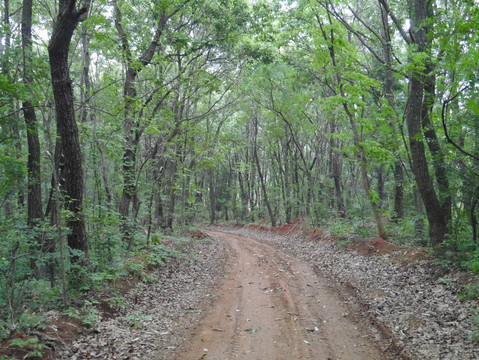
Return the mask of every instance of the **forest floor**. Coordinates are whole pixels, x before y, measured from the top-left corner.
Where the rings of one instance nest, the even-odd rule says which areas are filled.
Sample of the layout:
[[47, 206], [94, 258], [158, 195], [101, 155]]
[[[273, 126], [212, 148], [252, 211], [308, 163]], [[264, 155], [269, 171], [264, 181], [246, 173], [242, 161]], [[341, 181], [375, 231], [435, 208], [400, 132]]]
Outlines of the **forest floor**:
[[300, 225], [285, 225], [275, 228], [256, 225], [247, 227], [227, 227], [213, 226], [194, 234], [197, 239], [177, 244], [164, 244], [179, 250], [178, 255], [151, 273], [156, 281], [147, 283], [116, 284], [126, 294], [123, 302], [110, 307], [103, 301], [96, 305], [100, 320], [91, 327], [78, 326], [78, 322], [54, 311], [49, 316], [52, 325], [43, 339], [57, 340], [52, 350], [45, 353], [43, 359], [128, 359], [132, 360], [177, 359], [183, 360], [210, 359], [226, 360], [231, 359], [340, 359], [344, 360], [407, 359], [425, 359], [462, 360], [479, 358], [479, 347], [475, 341], [479, 331], [472, 310], [478, 308], [478, 303], [462, 301], [459, 296], [464, 284], [471, 280], [470, 274], [448, 272], [434, 263], [423, 250], [401, 248], [379, 239], [369, 240], [359, 239], [339, 240], [316, 229], [309, 229]]

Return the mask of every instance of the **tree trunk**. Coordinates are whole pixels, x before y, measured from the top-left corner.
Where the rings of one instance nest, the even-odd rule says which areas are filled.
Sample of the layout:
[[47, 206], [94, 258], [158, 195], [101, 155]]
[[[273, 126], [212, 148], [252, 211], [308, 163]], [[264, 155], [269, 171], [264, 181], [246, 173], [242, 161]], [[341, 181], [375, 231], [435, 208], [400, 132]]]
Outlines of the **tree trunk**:
[[216, 220], [216, 196], [214, 180], [214, 171], [215, 170], [211, 169], [208, 172], [208, 186], [209, 190], [210, 210], [210, 224], [214, 224]]
[[291, 182], [291, 176], [290, 153], [290, 145], [289, 141], [287, 141], [284, 148], [285, 149], [284, 160], [285, 164], [284, 167], [284, 172], [285, 194], [285, 222], [288, 224], [292, 223], [292, 205]]
[[424, 98], [421, 113], [421, 123], [427, 145], [432, 155], [432, 163], [435, 170], [435, 175], [438, 186], [441, 206], [446, 224], [448, 224], [452, 216], [452, 197], [449, 191], [449, 184], [445, 162], [444, 155], [441, 149], [439, 141], [433, 125], [431, 121], [431, 114], [433, 109], [435, 98], [435, 83], [436, 81], [433, 66], [429, 61], [426, 65], [425, 73]]
[[418, 189], [416, 184], [416, 186], [414, 186], [414, 201], [416, 214], [415, 225], [415, 236], [418, 243], [422, 245], [427, 245], [424, 241], [424, 222], [423, 217], [424, 209], [422, 199]]
[[248, 197], [247, 192], [246, 192], [243, 178], [243, 174], [240, 168], [237, 173], [240, 192], [241, 202], [241, 221], [246, 221], [248, 209]]
[[[406, 112], [406, 120], [412, 159], [412, 168], [418, 188], [422, 198], [429, 224], [429, 234], [431, 245], [435, 248], [443, 242], [447, 233], [447, 226], [443, 212], [438, 198], [433, 186], [433, 182], [429, 173], [425, 150], [422, 138], [421, 123], [422, 119], [424, 88], [425, 80], [423, 71], [417, 68], [412, 71], [410, 76], [408, 100]], [[427, 27], [427, 7], [428, 5], [426, 0], [414, 0], [414, 5], [413, 30], [414, 38], [418, 46], [417, 52], [422, 52], [426, 51], [426, 39], [428, 35]]]
[[254, 140], [254, 148], [253, 153], [256, 164], [257, 169], [264, 198], [265, 205], [266, 205], [272, 226], [272, 227], [276, 227], [276, 218], [275, 216], [269, 200], [263, 174], [262, 172], [260, 163], [257, 151], [257, 137], [258, 125], [258, 121], [259, 120], [255, 119]]
[[355, 147], [357, 148], [359, 153], [360, 167], [361, 177], [362, 183], [368, 199], [375, 218], [379, 236], [384, 239], [388, 239], [386, 233], [379, 211], [378, 206], [374, 200], [371, 195], [371, 188], [368, 177], [367, 170], [367, 161], [364, 149], [360, 142], [359, 135], [353, 116], [348, 109], [345, 103], [344, 106], [348, 115], [353, 133]]
[[[388, 12], [383, 3], [379, 0], [379, 4], [381, 11], [381, 15], [384, 41], [382, 42], [385, 62], [386, 64], [386, 71], [384, 85], [384, 93], [390, 107], [395, 111], [396, 105], [395, 97], [393, 88], [394, 84], [393, 63], [392, 52], [391, 31], [388, 19]], [[404, 177], [401, 160], [399, 159], [399, 155], [396, 154], [397, 158], [394, 165], [394, 179], [395, 183], [394, 190], [394, 217], [397, 219], [404, 217]], [[392, 120], [392, 116], [388, 116], [387, 120], [390, 127], [393, 132], [397, 130]], [[394, 149], [399, 148], [399, 144], [395, 144]]]
[[[364, 148], [361, 143], [359, 133], [356, 125], [354, 113], [350, 109], [346, 101], [344, 101], [343, 106], [353, 132], [353, 138], [354, 144], [359, 154], [359, 158], [361, 177], [363, 188], [369, 201], [376, 223], [379, 236], [384, 239], [388, 239], [386, 233], [379, 211], [378, 206], [375, 200], [372, 196], [371, 188], [367, 171], [367, 160]], [[317, 15], [316, 17], [322, 33], [324, 40], [329, 43], [329, 52], [332, 64], [336, 70], [335, 76], [340, 95], [345, 99], [346, 95], [343, 86], [343, 81], [341, 73], [339, 71], [336, 60], [335, 51], [335, 44], [334, 33], [331, 29], [329, 36], [323, 25], [321, 18]]]
[[334, 190], [337, 210], [340, 217], [345, 218], [346, 214], [343, 198], [342, 189], [341, 177], [342, 169], [342, 161], [340, 152], [335, 149], [337, 146], [337, 141], [334, 136], [336, 129], [336, 125], [333, 121], [330, 126], [331, 126], [330, 143], [331, 173], [334, 183]]
[[394, 218], [400, 219], [404, 217], [404, 175], [402, 167], [402, 163], [400, 160], [396, 160], [394, 166], [394, 177], [395, 181], [394, 194]]
[[[83, 180], [82, 158], [74, 107], [72, 83], [69, 73], [68, 54], [73, 33], [78, 24], [87, 17], [90, 0], [85, 0], [77, 10], [77, 0], [60, 1], [58, 15], [54, 23], [52, 34], [48, 48], [53, 90], [54, 95], [57, 130], [63, 145], [64, 165], [65, 183], [66, 207], [70, 214], [67, 220], [67, 224], [71, 231], [68, 235], [68, 245], [73, 249], [84, 252], [85, 259], [88, 263], [88, 247], [84, 219], [82, 212]], [[74, 261], [81, 260], [75, 256]]]
[[[43, 218], [41, 184], [41, 170], [40, 161], [41, 157], [39, 136], [37, 130], [37, 119], [33, 104], [29, 101], [23, 101], [22, 108], [26, 125], [27, 132], [28, 153], [27, 170], [28, 174], [27, 197], [27, 224], [30, 228], [34, 228]], [[25, 86], [31, 86], [30, 82], [32, 41], [32, 0], [24, 0], [22, 10], [22, 36], [23, 58], [23, 75]], [[41, 237], [36, 235], [36, 242], [41, 245]]]
[[79, 118], [81, 123], [86, 123], [88, 116], [88, 105], [90, 97], [91, 85], [89, 71], [91, 61], [90, 50], [90, 35], [86, 26], [83, 25], [81, 31], [81, 35], [80, 35], [82, 47], [82, 68], [80, 86], [80, 105], [81, 105]]

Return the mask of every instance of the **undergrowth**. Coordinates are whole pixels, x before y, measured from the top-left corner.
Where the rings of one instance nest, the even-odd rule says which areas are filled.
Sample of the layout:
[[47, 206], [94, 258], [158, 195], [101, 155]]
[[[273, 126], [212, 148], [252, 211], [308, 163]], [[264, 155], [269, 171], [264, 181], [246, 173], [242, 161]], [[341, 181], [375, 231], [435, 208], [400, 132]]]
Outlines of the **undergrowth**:
[[[39, 259], [43, 276], [36, 278], [31, 270], [29, 255], [31, 249], [27, 239], [20, 239], [23, 230], [28, 235], [28, 230], [23, 227], [14, 234], [14, 229], [10, 229], [13, 236], [28, 245], [17, 247], [14, 242], [0, 253], [0, 269], [5, 275], [0, 278], [0, 344], [9, 340], [12, 348], [26, 349], [25, 358], [39, 356], [49, 344], [44, 344], [36, 337], [17, 339], [14, 335], [20, 333], [28, 334], [37, 331], [42, 331], [46, 329], [48, 321], [42, 314], [50, 310], [54, 310], [79, 321], [82, 326], [94, 328], [100, 318], [99, 304], [103, 303], [114, 309], [124, 309], [130, 303], [123, 295], [124, 291], [115, 291], [116, 284], [136, 282], [153, 283], [158, 280], [153, 271], [174, 258], [181, 258], [188, 254], [192, 240], [182, 233], [165, 235], [161, 233], [152, 234], [148, 247], [144, 240], [135, 244], [128, 259], [125, 259], [126, 248], [117, 234], [105, 241], [106, 246], [96, 246], [90, 257], [91, 261], [89, 268], [82, 268], [75, 272], [67, 272], [69, 306], [65, 306], [62, 300], [62, 290], [58, 274], [52, 280], [47, 278], [47, 270], [48, 258]], [[133, 314], [125, 319], [133, 327], [138, 327], [145, 319], [139, 314]], [[58, 259], [59, 253], [45, 255]], [[116, 226], [116, 222], [112, 222], [111, 226]], [[0, 356], [0, 360], [8, 359]], [[97, 241], [94, 236], [91, 241]], [[71, 262], [67, 259], [68, 267]]]

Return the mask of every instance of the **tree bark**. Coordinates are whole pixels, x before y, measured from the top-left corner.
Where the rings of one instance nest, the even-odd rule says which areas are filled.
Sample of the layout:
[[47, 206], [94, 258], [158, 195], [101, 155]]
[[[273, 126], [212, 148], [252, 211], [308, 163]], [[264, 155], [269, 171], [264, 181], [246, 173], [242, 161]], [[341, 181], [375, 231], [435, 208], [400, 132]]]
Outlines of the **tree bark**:
[[[432, 179], [429, 173], [424, 144], [422, 140], [422, 131], [421, 126], [423, 106], [425, 77], [421, 69], [415, 68], [410, 75], [408, 100], [406, 112], [406, 120], [412, 159], [412, 168], [419, 191], [422, 198], [429, 224], [429, 234], [431, 245], [435, 248], [443, 242], [447, 233], [447, 224], [438, 198], [434, 188]], [[415, 0], [413, 12], [413, 37], [416, 41], [418, 53], [426, 51], [426, 39], [428, 35], [427, 26], [427, 12], [428, 0]]]
[[428, 148], [432, 155], [432, 163], [435, 170], [435, 175], [438, 186], [441, 208], [442, 209], [446, 224], [448, 224], [452, 216], [452, 197], [449, 191], [449, 184], [443, 151], [442, 150], [438, 138], [431, 120], [431, 115], [435, 99], [435, 85], [436, 81], [433, 66], [429, 60], [426, 65], [425, 72], [424, 98], [421, 113], [421, 123]]
[[331, 169], [331, 175], [333, 179], [334, 183], [334, 190], [337, 210], [340, 217], [345, 218], [346, 214], [343, 198], [341, 178], [342, 161], [340, 153], [336, 149], [337, 145], [337, 141], [334, 137], [336, 130], [336, 123], [333, 121], [330, 126], [331, 130], [330, 139], [330, 147]]
[[284, 146], [284, 172], [285, 194], [285, 222], [288, 224], [292, 223], [292, 205], [291, 182], [291, 171], [290, 148], [290, 143], [288, 139]]
[[[67, 220], [67, 224], [71, 231], [68, 235], [68, 245], [73, 249], [83, 251], [87, 263], [89, 258], [87, 240], [84, 219], [82, 212], [83, 180], [82, 158], [74, 107], [72, 83], [69, 73], [68, 54], [73, 33], [79, 23], [87, 17], [90, 1], [84, 0], [78, 9], [76, 0], [64, 0], [59, 2], [58, 15], [54, 22], [52, 34], [48, 48], [51, 74], [55, 105], [55, 113], [58, 133], [61, 139], [64, 158], [63, 168], [65, 176], [64, 180], [65, 186], [65, 200], [66, 208], [70, 213]], [[79, 262], [79, 258], [75, 256], [73, 260]]]
[[402, 163], [400, 160], [396, 160], [394, 166], [394, 177], [395, 181], [394, 188], [394, 218], [400, 219], [404, 217], [404, 175], [402, 167]]
[[209, 169], [208, 172], [208, 182], [210, 206], [210, 224], [214, 224], [216, 221], [216, 195], [214, 177], [214, 169]]
[[253, 154], [255, 161], [262, 190], [265, 204], [267, 208], [271, 223], [272, 227], [276, 227], [276, 218], [270, 203], [267, 192], [266, 186], [259, 159], [257, 151], [258, 150], [257, 143], [258, 121], [259, 120], [255, 119], [254, 140], [254, 147]]
[[[388, 13], [383, 3], [379, 0], [383, 30], [383, 36], [384, 38], [382, 43], [386, 68], [384, 87], [384, 92], [389, 105], [395, 111], [396, 105], [394, 90], [394, 75], [392, 70], [393, 66], [391, 35], [391, 31], [388, 19]], [[395, 155], [399, 158], [395, 161], [394, 168], [394, 179], [395, 183], [394, 190], [394, 218], [399, 219], [404, 217], [404, 175], [402, 167], [402, 163], [397, 154]], [[397, 131], [392, 120], [391, 116], [388, 116], [388, 123], [392, 130], [393, 131]], [[395, 150], [400, 146], [394, 146]]]
[[[33, 104], [28, 100], [23, 102], [22, 106], [27, 132], [28, 153], [27, 170], [28, 174], [27, 195], [27, 224], [30, 228], [34, 228], [43, 218], [42, 199], [41, 187], [40, 144], [37, 128], [37, 118]], [[23, 66], [23, 80], [26, 86], [31, 86], [31, 78], [30, 74], [31, 70], [32, 34], [32, 0], [24, 0], [22, 10], [22, 28]], [[41, 247], [41, 236], [35, 235], [36, 241]]]

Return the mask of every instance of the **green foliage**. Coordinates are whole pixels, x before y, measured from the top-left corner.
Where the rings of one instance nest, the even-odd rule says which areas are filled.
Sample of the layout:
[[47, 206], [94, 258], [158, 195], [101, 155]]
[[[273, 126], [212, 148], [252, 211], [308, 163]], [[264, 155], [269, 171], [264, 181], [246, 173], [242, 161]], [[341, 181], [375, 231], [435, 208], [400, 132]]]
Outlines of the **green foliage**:
[[333, 224], [331, 224], [328, 228], [328, 232], [329, 234], [337, 236], [341, 238], [346, 236], [350, 234], [352, 232], [353, 228], [351, 222], [347, 220], [339, 219], [340, 220], [335, 220]]
[[126, 307], [129, 303], [123, 296], [116, 296], [112, 297], [105, 299], [105, 302], [111, 307], [109, 308], [125, 309]]
[[9, 347], [15, 347], [29, 351], [25, 357], [25, 358], [36, 357], [42, 357], [44, 351], [48, 346], [40, 342], [36, 336], [31, 338], [23, 339], [19, 338], [15, 338], [10, 341]]
[[0, 342], [5, 340], [9, 338], [11, 333], [10, 330], [5, 322], [1, 321], [0, 322]]
[[389, 226], [391, 238], [391, 241], [397, 244], [404, 245], [423, 245], [416, 239], [415, 232], [415, 226], [417, 221], [423, 221], [425, 216], [411, 214], [413, 215], [398, 219], [390, 222]]
[[459, 297], [464, 300], [470, 301], [474, 301], [479, 300], [479, 284], [475, 283], [471, 283], [464, 286], [462, 291], [459, 293]]
[[[157, 281], [148, 271], [190, 251], [191, 239], [178, 234], [184, 227], [208, 217], [210, 194], [214, 195], [216, 215], [241, 223], [265, 218], [267, 213], [253, 153], [258, 155], [268, 197], [280, 222], [284, 222], [287, 209], [308, 224], [329, 223], [329, 233], [343, 238], [374, 235], [369, 197], [386, 218], [393, 212], [396, 183], [393, 172], [395, 162], [401, 162], [405, 216], [387, 224], [392, 240], [400, 244], [423, 244], [416, 237], [416, 226], [428, 218], [415, 212], [414, 182], [403, 114], [407, 111], [408, 84], [412, 73], [423, 75], [428, 60], [434, 65], [438, 93], [430, 116], [441, 146], [450, 187], [439, 198], [453, 197], [453, 218], [440, 263], [479, 271], [479, 247], [472, 242], [470, 206], [477, 196], [477, 161], [446, 142], [440, 104], [450, 100], [444, 116], [449, 136], [467, 152], [478, 155], [479, 114], [477, 77], [479, 9], [473, 1], [437, 3], [429, 48], [422, 52], [393, 35], [391, 65], [385, 65], [383, 41], [376, 41], [378, 34], [383, 37], [383, 27], [354, 20], [348, 2], [329, 3], [365, 39], [361, 42], [319, 2], [280, 2], [231, 0], [186, 2], [166, 0], [118, 2], [125, 37], [118, 33], [111, 4], [100, 0], [80, 26], [87, 32], [75, 32], [79, 46], [71, 64], [85, 175], [84, 209], [90, 259], [89, 267], [71, 262], [72, 256], [83, 255], [67, 249], [65, 258], [68, 295], [79, 303], [87, 291], [97, 291], [123, 276], [135, 276], [143, 282]], [[49, 196], [54, 150], [48, 139], [56, 140], [46, 39], [36, 37], [30, 85], [24, 86], [21, 74], [22, 51], [19, 18], [13, 14], [10, 25], [0, 25], [2, 48], [0, 89], [0, 275], [0, 334], [13, 325], [26, 329], [42, 325], [32, 314], [61, 306], [59, 230], [46, 219], [33, 228], [27, 227], [27, 164], [28, 146], [20, 102], [27, 98], [35, 104], [41, 152], [42, 208], [52, 212]], [[43, 6], [35, 6], [33, 34], [51, 33], [50, 15]], [[359, 149], [364, 149], [371, 191], [363, 190], [358, 163]], [[126, 220], [117, 212], [127, 185], [134, 189]], [[95, 310], [92, 304], [77, 314], [90, 325], [95, 323]], [[377, 5], [363, 8], [363, 17], [381, 19]], [[87, 59], [81, 59], [84, 53], [91, 53], [89, 85], [82, 76]], [[136, 72], [130, 89], [124, 89], [127, 64]], [[339, 212], [336, 190], [340, 192], [347, 219], [333, 219]], [[425, 153], [431, 175], [437, 174], [436, 159]], [[394, 2], [391, 10], [406, 13], [408, 3]], [[158, 24], [168, 19], [159, 38], [152, 42]], [[393, 72], [391, 93], [386, 93], [386, 73]], [[381, 166], [384, 188], [380, 191], [376, 170]], [[359, 147], [355, 141], [349, 116], [358, 129]], [[134, 150], [134, 160], [124, 158], [125, 150]], [[61, 227], [72, 214], [63, 209]], [[113, 296], [109, 301], [121, 308], [121, 301]], [[151, 233], [151, 247], [147, 248], [146, 233]], [[133, 176], [128, 177], [124, 168], [133, 168]], [[415, 137], [427, 145], [421, 132]], [[150, 46], [154, 55], [147, 61]], [[140, 324], [130, 319], [132, 328]], [[5, 41], [11, 35], [10, 47]]]
[[127, 315], [128, 316], [123, 317], [123, 321], [125, 321], [128, 325], [134, 329], [141, 329], [146, 325], [143, 323], [150, 321], [152, 318], [152, 316], [143, 314], [144, 313], [139, 312], [135, 312], [135, 313]]
[[[146, 255], [146, 259], [148, 264], [153, 266], [157, 266], [161, 265], [170, 258], [171, 254], [170, 250], [167, 249], [164, 245], [160, 243], [156, 243], [155, 245], [154, 243], [151, 249], [151, 252]], [[153, 240], [152, 238], [152, 242], [153, 244]]]
[[65, 314], [72, 318], [80, 320], [83, 325], [90, 328], [94, 327], [98, 323], [100, 319], [98, 311], [94, 306], [98, 301], [90, 301], [86, 300], [83, 310], [78, 309], [73, 307], [70, 307], [65, 310]]
[[112, 273], [106, 272], [97, 272], [93, 273], [89, 273], [91, 274], [89, 276], [94, 290], [98, 290], [102, 287], [108, 282], [114, 279], [115, 277]]
[[471, 308], [471, 311], [474, 315], [472, 319], [476, 328], [476, 331], [474, 335], [474, 339], [476, 343], [479, 343], [479, 309], [475, 308]]
[[46, 328], [45, 319], [46, 318], [42, 315], [36, 315], [35, 313], [25, 312], [19, 317], [17, 328], [18, 332], [28, 332], [28, 330], [33, 329], [40, 329], [42, 330]]
[[338, 240], [336, 244], [341, 247], [349, 247], [347, 246], [352, 245], [352, 240]]

